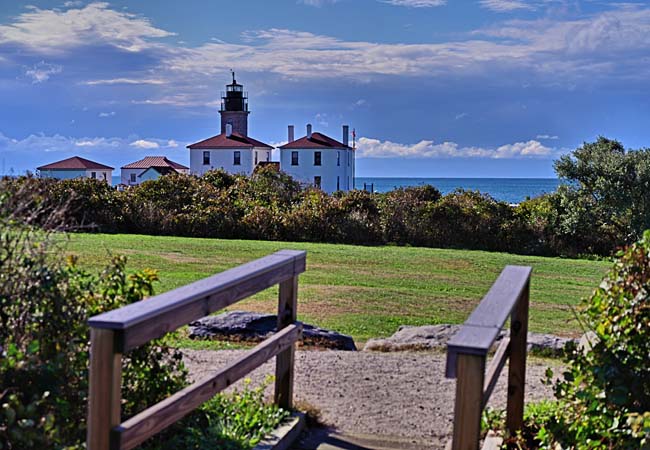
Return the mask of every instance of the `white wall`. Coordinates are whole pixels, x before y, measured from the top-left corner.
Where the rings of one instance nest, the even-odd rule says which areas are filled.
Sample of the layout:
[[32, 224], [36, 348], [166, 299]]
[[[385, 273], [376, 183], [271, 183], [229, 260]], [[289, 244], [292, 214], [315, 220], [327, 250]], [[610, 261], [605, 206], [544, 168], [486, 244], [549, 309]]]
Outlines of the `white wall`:
[[[281, 170], [290, 175], [302, 183], [307, 184], [313, 184], [315, 176], [321, 176], [321, 189], [326, 192], [331, 193], [337, 191], [337, 176], [339, 181], [339, 190], [346, 191], [353, 189], [354, 165], [354, 151], [345, 149], [281, 149], [280, 154], [280, 164]], [[299, 156], [299, 164], [296, 166], [291, 165], [291, 155], [293, 151], [297, 151]], [[316, 151], [321, 151], [321, 166], [314, 166], [314, 155]], [[340, 165], [337, 165], [337, 152], [340, 152]], [[348, 156], [350, 161], [348, 167]]]
[[[129, 169], [121, 168], [121, 184], [129, 186], [136, 185], [140, 183], [139, 175], [147, 169]], [[135, 174], [135, 181], [131, 182], [131, 174]]]
[[[200, 149], [190, 149], [190, 173], [201, 176], [208, 171], [221, 168], [230, 173], [235, 174], [239, 173], [249, 175], [253, 172], [253, 149], [232, 149], [211, 149], [206, 150]], [[234, 165], [234, 151], [241, 151], [241, 165]], [[210, 165], [203, 165], [203, 154], [204, 150], [210, 152]]]

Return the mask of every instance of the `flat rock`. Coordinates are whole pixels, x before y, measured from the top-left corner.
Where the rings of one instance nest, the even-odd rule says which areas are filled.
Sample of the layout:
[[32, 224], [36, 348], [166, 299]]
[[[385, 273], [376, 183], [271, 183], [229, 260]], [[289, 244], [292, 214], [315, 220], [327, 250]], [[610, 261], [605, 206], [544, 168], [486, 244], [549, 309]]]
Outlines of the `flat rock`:
[[[416, 350], [422, 350], [445, 349], [448, 340], [459, 330], [460, 325], [441, 324], [443, 325], [411, 326], [400, 326], [397, 332], [390, 337], [381, 339], [370, 339], [363, 348], [364, 351], [382, 351], [386, 352]], [[528, 350], [551, 355], [560, 355], [565, 345], [570, 339], [548, 334], [528, 333]], [[507, 334], [505, 330], [498, 336], [496, 344]]]
[[[264, 314], [242, 311], [232, 311], [214, 316], [208, 316], [191, 323], [189, 327], [191, 339], [207, 339], [226, 340], [246, 342], [259, 342], [267, 338], [276, 332], [277, 315]], [[303, 324], [303, 332], [302, 345], [328, 349], [356, 351], [356, 346], [352, 338], [346, 335], [307, 324]]]

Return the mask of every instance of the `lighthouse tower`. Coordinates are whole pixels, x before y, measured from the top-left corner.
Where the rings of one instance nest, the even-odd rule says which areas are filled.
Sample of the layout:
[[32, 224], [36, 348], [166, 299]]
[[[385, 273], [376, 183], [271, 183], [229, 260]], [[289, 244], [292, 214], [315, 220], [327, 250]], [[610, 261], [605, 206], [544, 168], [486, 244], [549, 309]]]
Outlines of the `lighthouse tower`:
[[232, 132], [237, 133], [243, 136], [248, 136], [247, 121], [249, 112], [248, 107], [248, 93], [243, 91], [243, 86], [236, 82], [234, 70], [232, 73], [232, 83], [226, 86], [226, 92], [222, 94], [222, 98], [221, 107], [219, 112], [221, 116], [221, 133], [226, 134], [226, 125], [230, 124]]
[[232, 77], [232, 83], [226, 86], [226, 92], [222, 94], [222, 101], [220, 110], [221, 120], [221, 130], [219, 134], [187, 146], [190, 152], [190, 173], [194, 175], [201, 175], [213, 169], [223, 169], [230, 173], [240, 173], [250, 175], [258, 165], [272, 164], [271, 159], [273, 147], [248, 136], [248, 97], [241, 84], [236, 83], [234, 71]]

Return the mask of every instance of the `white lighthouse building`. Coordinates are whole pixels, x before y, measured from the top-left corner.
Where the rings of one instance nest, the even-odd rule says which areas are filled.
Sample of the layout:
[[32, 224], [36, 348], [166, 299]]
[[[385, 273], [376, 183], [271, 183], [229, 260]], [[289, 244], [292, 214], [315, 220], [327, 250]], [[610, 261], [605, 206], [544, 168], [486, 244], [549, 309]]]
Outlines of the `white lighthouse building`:
[[306, 135], [294, 141], [294, 126], [288, 126], [288, 143], [280, 147], [280, 166], [281, 170], [303, 183], [313, 185], [328, 193], [339, 191], [348, 191], [354, 189], [355, 165], [355, 150], [349, 146], [349, 126], [343, 125], [342, 143], [319, 132], [312, 132], [312, 127], [309, 123], [306, 127]]
[[243, 91], [243, 86], [237, 83], [233, 72], [233, 82], [226, 87], [226, 92], [222, 94], [222, 100], [220, 112], [221, 118], [221, 134], [187, 146], [190, 151], [190, 174], [201, 175], [212, 169], [223, 169], [232, 174], [238, 173], [250, 175], [258, 164], [271, 161], [273, 147], [264, 143], [248, 137], [248, 100], [247, 93]]

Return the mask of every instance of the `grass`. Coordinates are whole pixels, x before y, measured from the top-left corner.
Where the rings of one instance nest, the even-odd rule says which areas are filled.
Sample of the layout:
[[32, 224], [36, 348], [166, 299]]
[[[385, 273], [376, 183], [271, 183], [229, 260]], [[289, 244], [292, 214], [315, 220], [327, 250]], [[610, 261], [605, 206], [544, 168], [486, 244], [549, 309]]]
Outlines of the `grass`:
[[[170, 290], [281, 249], [299, 249], [307, 251], [307, 272], [300, 277], [298, 316], [300, 320], [351, 335], [358, 341], [390, 335], [402, 324], [415, 325], [463, 322], [489, 288], [505, 265], [531, 265], [534, 269], [531, 285], [531, 331], [574, 336], [581, 333], [572, 311], [582, 297], [589, 296], [611, 264], [607, 262], [526, 256], [477, 251], [384, 246], [380, 247], [301, 243], [186, 238], [133, 235], [72, 234], [65, 245], [65, 253], [78, 255], [80, 266], [96, 270], [102, 268], [113, 254], [126, 254], [131, 269], [153, 268], [159, 271], [160, 281], [157, 292]], [[277, 288], [270, 288], [236, 305], [232, 308], [273, 313], [276, 308]]]

